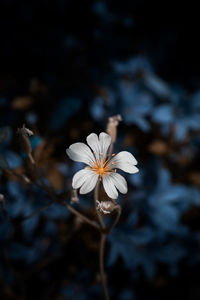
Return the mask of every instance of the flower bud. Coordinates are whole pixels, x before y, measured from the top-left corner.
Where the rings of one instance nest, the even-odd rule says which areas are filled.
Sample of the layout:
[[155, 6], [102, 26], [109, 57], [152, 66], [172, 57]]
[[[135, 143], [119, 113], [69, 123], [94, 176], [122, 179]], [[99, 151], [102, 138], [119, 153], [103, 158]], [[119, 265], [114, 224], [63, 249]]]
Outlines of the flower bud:
[[71, 196], [71, 202], [70, 200], [71, 204], [79, 203], [79, 198], [78, 197], [77, 190], [76, 189], [72, 189]]
[[2, 194], [0, 194], [0, 202], [3, 202], [4, 200], [4, 195]]
[[115, 207], [117, 207], [119, 206], [114, 203], [115, 202], [109, 201], [103, 201], [99, 202], [98, 200], [96, 201], [97, 207], [97, 211], [98, 209], [101, 213], [105, 214], [109, 214], [117, 208]]
[[17, 132], [19, 136], [19, 142], [22, 149], [24, 153], [28, 155], [29, 156], [31, 154], [32, 150], [32, 148], [28, 137], [34, 134], [33, 133], [33, 132], [27, 128], [26, 128], [24, 124], [22, 128], [18, 128]]
[[117, 127], [120, 121], [122, 121], [122, 119], [121, 115], [117, 115], [115, 116], [109, 117], [109, 118], [106, 131], [110, 135], [112, 139], [112, 143], [114, 143], [116, 139], [117, 133]]

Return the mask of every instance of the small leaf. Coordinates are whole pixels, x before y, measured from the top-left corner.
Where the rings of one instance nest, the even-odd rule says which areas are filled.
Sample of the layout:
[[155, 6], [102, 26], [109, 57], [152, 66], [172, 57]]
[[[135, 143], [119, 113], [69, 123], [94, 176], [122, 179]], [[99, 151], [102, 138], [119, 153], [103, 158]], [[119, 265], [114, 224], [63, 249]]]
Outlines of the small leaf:
[[53, 129], [57, 129], [64, 125], [64, 124], [67, 120], [69, 118], [72, 116], [80, 109], [81, 105], [81, 100], [77, 98], [65, 98], [63, 99], [57, 103], [50, 120], [50, 128]]
[[5, 157], [1, 154], [0, 155], [0, 167], [4, 169], [9, 169], [9, 166], [7, 161]]
[[169, 105], [161, 105], [157, 107], [154, 112], [152, 118], [154, 121], [163, 124], [170, 123], [172, 122], [174, 118], [173, 114], [174, 114], [172, 107]]
[[33, 102], [33, 98], [32, 98], [28, 96], [23, 96], [25, 97], [18, 97], [13, 100], [11, 104], [11, 107], [16, 110], [26, 110], [30, 108]]
[[168, 153], [169, 149], [168, 144], [165, 142], [161, 140], [155, 140], [151, 145], [150, 143], [149, 149], [151, 152], [157, 155], [163, 155]]
[[12, 169], [14, 169], [20, 167], [22, 164], [22, 158], [16, 153], [12, 151], [7, 151], [6, 154], [6, 158], [8, 162], [9, 167]]

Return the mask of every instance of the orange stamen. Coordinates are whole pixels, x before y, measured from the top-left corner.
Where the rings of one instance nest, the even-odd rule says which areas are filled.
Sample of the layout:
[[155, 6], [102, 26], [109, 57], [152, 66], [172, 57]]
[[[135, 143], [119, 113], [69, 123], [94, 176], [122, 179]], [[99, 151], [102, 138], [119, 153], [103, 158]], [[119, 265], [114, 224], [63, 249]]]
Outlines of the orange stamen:
[[107, 159], [103, 160], [96, 160], [96, 162], [90, 166], [91, 169], [100, 176], [102, 176], [111, 172], [111, 171], [110, 167], [108, 163], [109, 159], [105, 160]]

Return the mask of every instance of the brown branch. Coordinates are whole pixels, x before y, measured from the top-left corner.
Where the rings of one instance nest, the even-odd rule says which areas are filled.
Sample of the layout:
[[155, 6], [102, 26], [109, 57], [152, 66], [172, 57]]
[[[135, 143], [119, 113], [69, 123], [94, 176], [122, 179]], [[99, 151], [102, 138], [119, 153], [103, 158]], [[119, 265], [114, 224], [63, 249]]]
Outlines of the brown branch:
[[109, 300], [109, 296], [107, 287], [105, 271], [104, 270], [104, 253], [105, 245], [107, 234], [105, 233], [106, 229], [101, 213], [98, 211], [97, 207], [97, 203], [99, 200], [99, 190], [100, 180], [98, 180], [95, 188], [94, 195], [94, 201], [96, 213], [98, 217], [101, 228], [100, 235], [101, 233], [100, 239], [99, 258], [99, 263], [100, 275], [103, 288], [104, 294], [106, 300]]
[[107, 235], [102, 233], [101, 234], [100, 246], [99, 253], [99, 262], [100, 274], [103, 287], [105, 299], [108, 300], [110, 299], [109, 296], [107, 287], [106, 276], [104, 268], [104, 256], [105, 244]]
[[91, 220], [82, 214], [71, 206], [65, 202], [60, 203], [62, 204], [70, 211], [75, 215], [81, 219], [85, 222], [89, 224], [99, 230], [100, 230], [100, 227], [97, 222]]
[[21, 222], [23, 222], [39, 214], [43, 211], [48, 208], [53, 204], [56, 203], [56, 200], [51, 200], [48, 204], [36, 210], [30, 214], [24, 217]]
[[[100, 230], [100, 226], [97, 223], [97, 222], [91, 220], [79, 212], [71, 206], [65, 202], [64, 201], [60, 201], [60, 199], [56, 198], [56, 194], [49, 190], [49, 188], [45, 185], [40, 186], [40, 185], [35, 182], [34, 183], [35, 185], [45, 190], [48, 195], [52, 200], [46, 205], [40, 208], [24, 218], [21, 222], [23, 222], [35, 216], [52, 205], [54, 203], [62, 204], [63, 205], [70, 211], [75, 215], [81, 219], [85, 222], [89, 224], [99, 230]], [[0, 168], [4, 171], [11, 175], [13, 175], [21, 180], [22, 179], [24, 177], [14, 171], [8, 170], [9, 169]], [[10, 220], [11, 222], [13, 221], [11, 220]], [[5, 204], [4, 207], [5, 209]], [[5, 210], [4, 213], [6, 212]]]
[[99, 201], [99, 190], [100, 180], [98, 179], [94, 192], [94, 202], [96, 213], [98, 217], [98, 219], [102, 229], [105, 229], [105, 225], [103, 221], [103, 219], [100, 212], [98, 211], [97, 206], [97, 201]]
[[110, 234], [112, 231], [114, 227], [115, 227], [119, 220], [121, 215], [121, 209], [120, 205], [116, 205], [115, 210], [116, 212], [117, 210], [117, 213], [116, 218], [115, 218], [113, 223], [111, 225], [108, 230], [108, 234]]

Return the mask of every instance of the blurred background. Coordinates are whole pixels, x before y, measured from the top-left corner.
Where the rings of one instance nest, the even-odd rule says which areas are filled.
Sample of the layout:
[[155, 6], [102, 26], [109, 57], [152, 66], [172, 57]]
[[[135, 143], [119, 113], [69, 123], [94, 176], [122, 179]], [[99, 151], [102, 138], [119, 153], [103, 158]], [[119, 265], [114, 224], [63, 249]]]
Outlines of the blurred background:
[[[1, 0], [0, 6], [0, 194], [5, 200], [5, 206], [8, 216], [0, 210], [0, 299], [48, 299], [71, 300], [104, 299], [98, 272], [98, 258], [99, 234], [74, 216], [59, 204], [54, 204], [26, 221], [19, 222], [25, 217], [49, 203], [48, 194], [30, 182], [24, 183], [3, 168], [29, 177], [34, 184], [35, 180], [26, 156], [21, 149], [16, 130], [24, 124], [35, 133], [30, 139], [34, 157], [46, 184], [54, 189], [58, 195], [64, 192], [67, 196], [66, 201], [70, 203], [71, 181], [73, 174], [83, 166], [69, 160], [64, 150], [72, 143], [83, 141], [92, 132], [99, 133], [105, 130], [108, 117], [120, 113], [123, 119], [119, 126], [115, 151], [128, 150], [136, 156], [140, 172], [134, 175], [126, 175], [130, 191], [117, 199], [122, 208], [122, 217], [107, 241], [105, 262], [111, 299], [122, 300], [163, 300], [167, 299], [200, 300], [200, 181], [199, 159], [200, 149], [200, 76], [199, 17], [193, 4], [176, 7], [165, 1], [159, 4], [150, 1], [88, 0], [82, 1], [60, 0], [53, 2], [43, 0], [35, 1]], [[71, 204], [90, 218], [94, 218], [92, 194], [79, 197], [81, 202]], [[106, 217], [107, 222], [113, 217]]]

